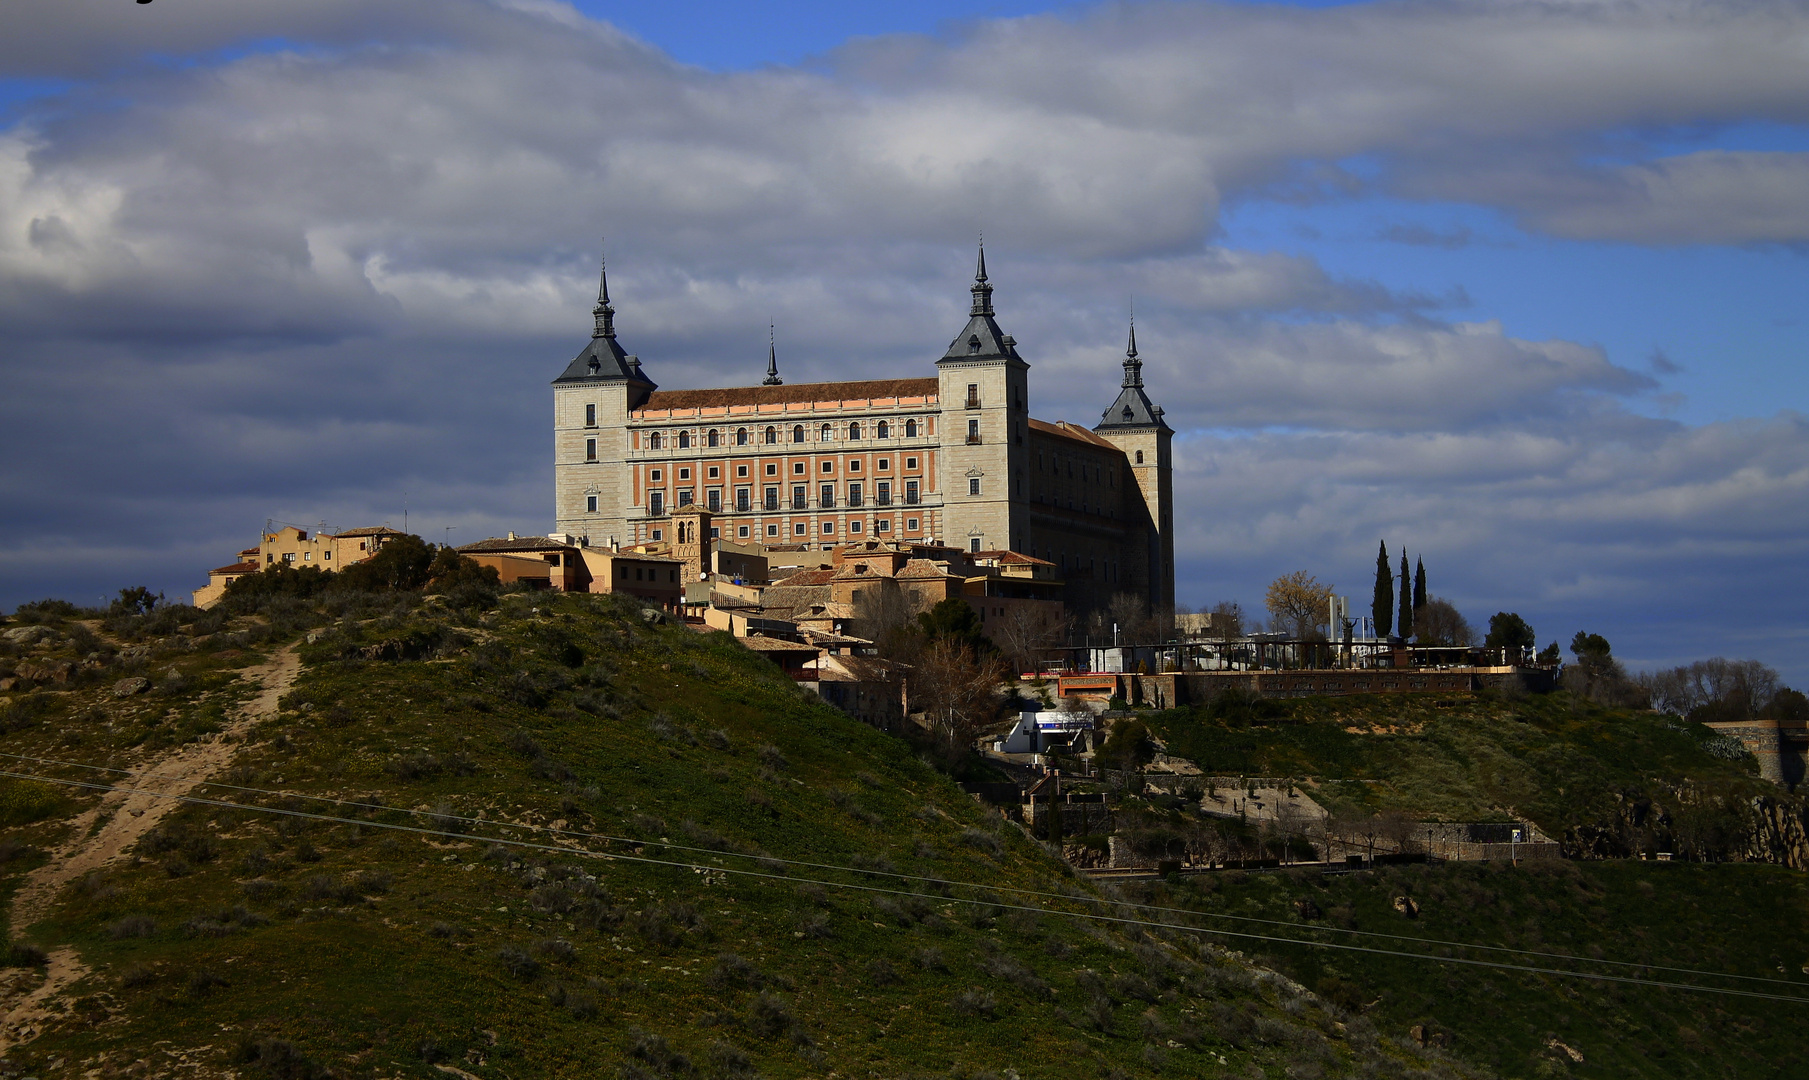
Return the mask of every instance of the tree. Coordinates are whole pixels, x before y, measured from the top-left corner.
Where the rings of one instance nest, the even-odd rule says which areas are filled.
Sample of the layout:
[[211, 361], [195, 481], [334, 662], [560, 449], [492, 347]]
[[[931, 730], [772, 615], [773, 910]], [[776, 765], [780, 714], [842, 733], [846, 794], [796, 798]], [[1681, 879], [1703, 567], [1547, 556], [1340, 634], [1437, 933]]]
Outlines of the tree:
[[1483, 647], [1490, 649], [1504, 649], [1510, 662], [1518, 663], [1524, 655], [1536, 646], [1536, 636], [1528, 623], [1516, 613], [1499, 612], [1490, 617], [1488, 631]]
[[111, 616], [127, 616], [149, 614], [165, 599], [161, 592], [153, 594], [144, 586], [120, 589], [117, 598], [110, 603], [107, 614]]
[[1475, 643], [1476, 635], [1473, 629], [1453, 605], [1441, 598], [1434, 597], [1416, 611], [1416, 631], [1421, 644], [1440, 646], [1469, 646]]
[[1021, 673], [1041, 670], [1043, 661], [1051, 651], [1060, 647], [1066, 638], [1069, 622], [1054, 606], [1039, 604], [1018, 604], [1007, 609], [1005, 615], [992, 624], [993, 636], [1001, 654], [1012, 671]]
[[1006, 672], [997, 656], [950, 636], [933, 640], [922, 653], [910, 677], [913, 700], [922, 707], [926, 721], [941, 740], [951, 769], [966, 755], [977, 732], [995, 718], [1003, 696], [999, 691]]
[[929, 642], [950, 641], [989, 655], [995, 651], [993, 644], [985, 635], [979, 619], [972, 606], [959, 597], [948, 597], [917, 617], [920, 631]]
[[1401, 560], [1401, 567], [1399, 585], [1399, 604], [1397, 633], [1404, 641], [1413, 638], [1415, 631], [1411, 587], [1412, 583], [1410, 578], [1407, 557], [1403, 549]]
[[1426, 579], [1422, 558], [1416, 558], [1416, 568], [1414, 581], [1413, 606], [1416, 611], [1426, 606], [1428, 598]]
[[1296, 571], [1278, 578], [1270, 584], [1265, 595], [1265, 605], [1272, 618], [1272, 624], [1283, 628], [1294, 637], [1303, 638], [1310, 636], [1328, 615], [1329, 600], [1333, 593], [1333, 585], [1321, 583], [1305, 571]]
[[1375, 632], [1378, 637], [1388, 637], [1393, 629], [1393, 577], [1386, 551], [1385, 541], [1381, 541], [1378, 551], [1372, 610]]
[[1621, 664], [1612, 656], [1609, 642], [1600, 635], [1578, 631], [1570, 646], [1577, 662], [1563, 672], [1562, 683], [1564, 688], [1599, 704], [1618, 707], [1643, 707], [1650, 699], [1645, 689], [1629, 680]]
[[435, 555], [434, 549], [415, 534], [390, 537], [374, 555], [337, 573], [335, 585], [347, 590], [371, 592], [417, 590], [426, 584]]
[[1245, 630], [1245, 616], [1240, 604], [1234, 601], [1220, 601], [1211, 608], [1210, 615], [1209, 633], [1212, 637], [1227, 640], [1244, 636]]
[[[1107, 615], [1118, 631], [1118, 639], [1121, 643], [1130, 645], [1149, 644], [1163, 637], [1165, 628], [1160, 613], [1151, 613], [1146, 598], [1132, 593], [1120, 592], [1113, 596], [1108, 608]], [[1108, 634], [1111, 626], [1103, 628]]]

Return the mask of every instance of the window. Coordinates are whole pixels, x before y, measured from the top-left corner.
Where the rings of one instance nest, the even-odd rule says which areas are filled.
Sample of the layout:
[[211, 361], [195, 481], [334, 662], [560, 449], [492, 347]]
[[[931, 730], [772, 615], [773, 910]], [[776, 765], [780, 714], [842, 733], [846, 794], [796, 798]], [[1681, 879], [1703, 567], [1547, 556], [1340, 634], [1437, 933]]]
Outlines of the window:
[[905, 524], [906, 531], [913, 532], [919, 531], [919, 519], [915, 518], [907, 518]]
[[678, 479], [683, 480], [687, 480], [691, 478], [691, 469], [687, 467], [678, 469]]
[[849, 440], [859, 440], [861, 437], [861, 425], [857, 422], [851, 424], [849, 428]]
[[917, 422], [914, 419], [905, 421], [905, 438], [915, 438], [917, 435]]
[[887, 422], [882, 421], [877, 424], [876, 437], [880, 439], [886, 439], [890, 437], [890, 427]]
[[706, 439], [707, 446], [712, 447], [716, 447], [720, 445], [720, 436], [718, 430], [712, 429], [707, 432]]
[[657, 516], [664, 514], [664, 493], [656, 491], [649, 494], [649, 514]]
[[660, 481], [663, 477], [663, 470], [656, 468], [651, 470], [650, 471], [650, 479], [653, 481]]
[[660, 432], [655, 431], [650, 433], [648, 437], [648, 448], [657, 450], [662, 448], [662, 437]]
[[736, 432], [736, 445], [747, 445], [748, 441], [748, 431], [744, 428], [739, 428]]
[[750, 530], [749, 526], [743, 525], [738, 527], [737, 532], [737, 536], [740, 538], [748, 538], [750, 535]]
[[593, 438], [585, 439], [585, 461], [594, 463], [597, 459], [597, 440]]
[[876, 464], [877, 471], [887, 471], [890, 467], [890, 458], [881, 457], [877, 459]]
[[766, 535], [770, 537], [778, 537], [779, 526], [775, 524], [769, 524], [766, 528]]
[[716, 479], [720, 477], [720, 469], [716, 466], [709, 466], [707, 474], [708, 478], [712, 479]]
[[1142, 450], [1135, 451], [1135, 460], [1138, 465], [1144, 463], [1144, 455]]
[[915, 457], [907, 457], [905, 460], [905, 468], [908, 470], [916, 470], [918, 467], [918, 459]]
[[303, 562], [310, 562], [311, 560], [312, 552], [303, 552]]
[[794, 531], [795, 535], [807, 535], [808, 531], [808, 527], [806, 523], [802, 522], [797, 522], [794, 527]]
[[820, 437], [820, 441], [827, 442], [832, 440], [832, 426], [829, 424], [823, 424], [821, 428]]
[[710, 489], [707, 494], [707, 503], [709, 510], [713, 513], [717, 513], [721, 512], [722, 502], [722, 493], [720, 489]]
[[981, 480], [977, 477], [970, 477], [968, 481], [968, 492], [970, 496], [976, 496], [981, 494]]
[[736, 490], [736, 510], [740, 512], [746, 512], [750, 510], [751, 506], [751, 489], [743, 487]]
[[861, 483], [850, 483], [849, 488], [848, 505], [852, 507], [858, 507], [863, 505], [863, 488]]
[[966, 442], [969, 444], [977, 444], [981, 442], [979, 427], [979, 423], [978, 419], [970, 419], [968, 422], [968, 428]]
[[803, 443], [805, 440], [805, 430], [802, 424], [794, 426], [792, 430], [792, 443]]
[[826, 474], [832, 473], [834, 470], [834, 461], [826, 460], [822, 462], [821, 471]]
[[794, 462], [792, 469], [793, 475], [804, 475], [807, 471], [805, 462]]
[[794, 485], [792, 489], [791, 508], [795, 510], [807, 509], [807, 489], [805, 485]]
[[721, 531], [720, 528], [712, 527], [710, 531], [711, 540], [719, 539]]
[[904, 500], [907, 505], [916, 505], [919, 501], [919, 482], [916, 480], [907, 480], [905, 483]]
[[835, 490], [833, 484], [824, 484], [820, 486], [819, 499], [819, 506], [822, 508], [830, 508], [834, 506], [835, 502]]
[[847, 471], [852, 472], [859, 472], [861, 468], [861, 461], [858, 459], [852, 459], [847, 462]]
[[585, 407], [585, 426], [589, 427], [593, 427], [597, 426], [596, 417], [596, 404], [587, 404]]
[[980, 407], [980, 401], [977, 384], [967, 384], [967, 394], [966, 407], [971, 408], [976, 408]]
[[833, 522], [826, 521], [821, 523], [821, 530], [822, 534], [827, 535], [833, 534], [835, 530], [835, 526]]
[[888, 519], [880, 519], [875, 522], [874, 529], [876, 533], [890, 533], [892, 522]]
[[691, 444], [690, 435], [689, 431], [679, 431], [677, 438], [677, 444], [679, 448], [689, 448]]
[[858, 534], [862, 532], [863, 526], [863, 522], [857, 519], [849, 522], [849, 532], [852, 534]]
[[332, 556], [332, 551], [328, 550], [323, 553], [323, 561], [330, 561]]
[[970, 544], [970, 552], [978, 553], [981, 549], [981, 537], [971, 537], [969, 542]]
[[779, 487], [766, 487], [764, 493], [764, 506], [767, 511], [775, 511], [779, 509]]
[[747, 465], [737, 465], [737, 477], [747, 477], [749, 474]]
[[891, 482], [881, 481], [876, 484], [876, 504], [880, 506], [889, 506], [891, 502], [890, 494], [891, 490]]
[[764, 441], [768, 444], [776, 444], [778, 441], [778, 435], [777, 428], [769, 425], [765, 430], [765, 436]]
[[770, 476], [775, 476], [778, 472], [778, 467], [776, 463], [767, 463], [765, 467], [765, 475]]
[[677, 492], [677, 505], [681, 507], [690, 505], [694, 502], [693, 495], [693, 491], [690, 489], [682, 489]]
[[644, 580], [645, 567], [636, 566], [634, 571], [636, 580]]

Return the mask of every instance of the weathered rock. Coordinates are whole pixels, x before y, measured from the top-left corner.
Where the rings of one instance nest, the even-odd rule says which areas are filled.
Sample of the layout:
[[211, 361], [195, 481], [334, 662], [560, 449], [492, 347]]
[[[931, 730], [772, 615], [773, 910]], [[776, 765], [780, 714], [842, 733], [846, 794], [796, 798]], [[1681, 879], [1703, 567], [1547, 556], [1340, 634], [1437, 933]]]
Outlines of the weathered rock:
[[113, 695], [117, 698], [125, 698], [148, 691], [152, 685], [148, 679], [141, 677], [130, 677], [117, 681], [113, 688]]
[[1410, 897], [1404, 896], [1398, 896], [1393, 898], [1393, 908], [1405, 917], [1411, 919], [1417, 918], [1420, 911], [1419, 905]]
[[657, 609], [651, 608], [643, 608], [640, 613], [643, 622], [648, 625], [657, 625], [664, 622], [666, 618], [665, 614]]
[[21, 677], [38, 682], [67, 682], [74, 670], [74, 664], [66, 660], [44, 660], [21, 663], [17, 667], [17, 674]]
[[53, 633], [47, 627], [34, 625], [29, 625], [9, 629], [0, 634], [7, 642], [16, 645], [30, 645]]
[[1311, 898], [1299, 898], [1294, 901], [1294, 908], [1301, 919], [1311, 921], [1323, 918], [1323, 911]]

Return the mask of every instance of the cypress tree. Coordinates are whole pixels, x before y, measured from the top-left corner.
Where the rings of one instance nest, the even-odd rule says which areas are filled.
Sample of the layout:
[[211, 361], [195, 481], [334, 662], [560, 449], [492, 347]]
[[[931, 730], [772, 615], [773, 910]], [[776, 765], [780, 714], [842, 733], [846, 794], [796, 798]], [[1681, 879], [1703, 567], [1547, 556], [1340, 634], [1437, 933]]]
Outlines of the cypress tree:
[[1376, 636], [1384, 638], [1390, 634], [1393, 624], [1393, 577], [1386, 552], [1385, 541], [1381, 541], [1378, 553], [1372, 607], [1372, 614]]
[[1402, 551], [1399, 587], [1399, 615], [1397, 632], [1403, 640], [1411, 639], [1414, 631], [1414, 621], [1412, 601], [1412, 581], [1407, 559], [1404, 550]]
[[1413, 596], [1413, 606], [1416, 611], [1424, 608], [1427, 603], [1427, 594], [1425, 573], [1423, 565], [1423, 557], [1416, 559], [1416, 567]]

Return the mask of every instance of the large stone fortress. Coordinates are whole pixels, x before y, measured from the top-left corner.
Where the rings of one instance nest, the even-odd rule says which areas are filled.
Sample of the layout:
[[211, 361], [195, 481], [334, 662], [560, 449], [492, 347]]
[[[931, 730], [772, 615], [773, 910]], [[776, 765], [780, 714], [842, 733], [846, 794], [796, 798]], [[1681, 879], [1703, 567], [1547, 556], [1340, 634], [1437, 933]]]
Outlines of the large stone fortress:
[[1050, 561], [1067, 582], [1070, 607], [1104, 607], [1120, 592], [1140, 596], [1161, 610], [1173, 607], [1172, 432], [1144, 390], [1133, 328], [1118, 396], [1094, 428], [1031, 418], [1028, 365], [996, 320], [982, 249], [972, 290], [971, 318], [936, 364], [936, 376], [786, 385], [771, 353], [763, 385], [705, 390], [662, 390], [618, 341], [605, 273], [601, 279], [592, 339], [554, 382], [556, 530], [597, 546], [679, 541], [672, 512], [695, 503], [712, 511], [712, 528], [725, 541], [829, 549], [852, 542], [940, 543], [974, 552], [1008, 549]]

